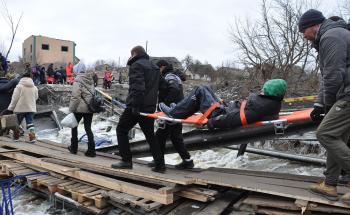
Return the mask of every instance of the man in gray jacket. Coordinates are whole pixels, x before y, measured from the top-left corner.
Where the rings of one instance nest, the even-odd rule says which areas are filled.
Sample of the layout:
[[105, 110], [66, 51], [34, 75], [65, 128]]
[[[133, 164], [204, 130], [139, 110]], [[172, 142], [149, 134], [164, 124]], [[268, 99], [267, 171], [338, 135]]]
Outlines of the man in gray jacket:
[[[325, 18], [321, 12], [313, 9], [304, 12], [299, 21], [299, 31], [303, 34], [305, 39], [312, 41], [315, 48], [319, 53], [320, 66], [322, 78], [318, 98], [311, 115], [312, 120], [322, 120], [317, 130], [316, 135], [320, 143], [324, 146], [327, 151], [327, 168], [325, 174], [325, 180], [318, 184], [311, 186], [311, 191], [321, 195], [331, 200], [337, 200], [338, 197], [336, 188], [341, 169], [350, 172], [350, 150], [347, 144], [350, 134], [350, 37], [350, 32], [344, 22], [336, 22]], [[350, 203], [350, 191], [340, 198], [343, 202]], [[324, 118], [322, 119], [322, 114], [326, 114]]]

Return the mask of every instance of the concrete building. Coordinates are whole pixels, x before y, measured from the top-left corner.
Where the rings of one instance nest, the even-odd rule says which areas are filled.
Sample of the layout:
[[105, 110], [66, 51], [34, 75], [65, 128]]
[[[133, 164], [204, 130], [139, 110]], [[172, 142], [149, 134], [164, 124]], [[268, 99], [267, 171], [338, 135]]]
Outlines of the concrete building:
[[26, 39], [23, 43], [22, 48], [22, 55], [24, 62], [32, 63], [30, 64], [34, 66], [37, 62], [39, 65], [43, 65], [53, 63], [56, 65], [64, 65], [71, 61], [72, 63], [76, 61], [75, 52], [75, 48], [76, 44], [73, 41], [57, 39], [39, 35], [39, 36], [32, 35]]

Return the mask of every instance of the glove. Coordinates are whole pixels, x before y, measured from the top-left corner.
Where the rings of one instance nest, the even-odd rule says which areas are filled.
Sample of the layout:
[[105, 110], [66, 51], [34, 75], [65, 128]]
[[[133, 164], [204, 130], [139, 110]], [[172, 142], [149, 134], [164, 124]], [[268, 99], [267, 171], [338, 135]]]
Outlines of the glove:
[[317, 122], [322, 121], [322, 120], [324, 117], [324, 116], [320, 114], [325, 114], [325, 112], [324, 107], [316, 106], [314, 106], [314, 108], [310, 114], [310, 116], [312, 120], [313, 121]]
[[132, 107], [132, 109], [131, 110], [133, 115], [139, 115], [140, 112], [138, 107]]

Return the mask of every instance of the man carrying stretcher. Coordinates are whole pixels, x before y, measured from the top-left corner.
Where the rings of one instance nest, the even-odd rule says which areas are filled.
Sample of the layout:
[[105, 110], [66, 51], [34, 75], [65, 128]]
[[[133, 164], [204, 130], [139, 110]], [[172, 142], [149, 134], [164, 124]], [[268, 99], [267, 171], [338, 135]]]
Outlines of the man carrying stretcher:
[[171, 103], [170, 107], [161, 102], [159, 105], [160, 110], [169, 117], [179, 119], [184, 119], [191, 116], [199, 111], [204, 114], [209, 113], [207, 125], [209, 129], [227, 129], [249, 124], [259, 121], [270, 120], [277, 119], [281, 108], [281, 103], [285, 94], [287, 85], [285, 81], [281, 79], [273, 79], [265, 82], [260, 93], [253, 93], [249, 95], [247, 99], [241, 102], [237, 101], [231, 102], [228, 105], [220, 100], [208, 86], [198, 86], [190, 92], [188, 96], [175, 105]]

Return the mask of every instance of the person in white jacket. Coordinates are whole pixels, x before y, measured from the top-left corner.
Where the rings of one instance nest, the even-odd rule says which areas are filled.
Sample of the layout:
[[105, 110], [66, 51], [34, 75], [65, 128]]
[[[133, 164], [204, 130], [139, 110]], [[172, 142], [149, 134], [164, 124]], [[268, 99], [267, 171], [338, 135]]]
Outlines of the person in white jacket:
[[[38, 98], [38, 90], [33, 81], [31, 77], [31, 71], [25, 71], [20, 80], [13, 93], [10, 105], [9, 104], [8, 110], [13, 111], [17, 115], [18, 123], [20, 123], [24, 119], [26, 120], [26, 124], [29, 135], [29, 142], [34, 143], [36, 140], [34, 124], [34, 113], [37, 111], [36, 106], [36, 101]], [[19, 128], [14, 133], [14, 139], [15, 141], [19, 139]]]

